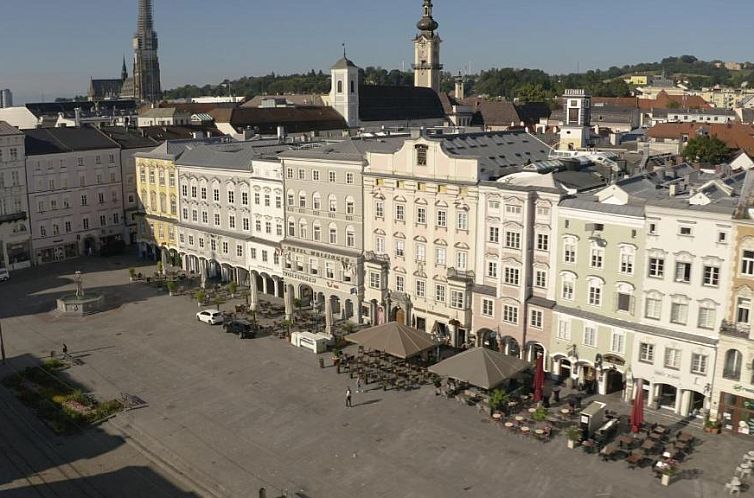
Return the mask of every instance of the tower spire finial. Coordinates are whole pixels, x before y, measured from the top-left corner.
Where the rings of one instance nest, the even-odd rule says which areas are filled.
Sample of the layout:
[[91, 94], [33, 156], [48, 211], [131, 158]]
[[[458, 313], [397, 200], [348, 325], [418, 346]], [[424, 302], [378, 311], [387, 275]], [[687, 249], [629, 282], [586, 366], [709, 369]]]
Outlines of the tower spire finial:
[[343, 54], [343, 58], [347, 58], [346, 47], [346, 43], [344, 42], [342, 42]]

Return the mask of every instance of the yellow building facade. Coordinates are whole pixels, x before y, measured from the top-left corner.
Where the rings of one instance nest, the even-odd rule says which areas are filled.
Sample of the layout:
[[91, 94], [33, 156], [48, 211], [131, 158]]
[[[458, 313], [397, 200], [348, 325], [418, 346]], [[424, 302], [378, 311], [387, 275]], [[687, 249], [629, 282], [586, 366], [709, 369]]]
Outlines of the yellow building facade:
[[733, 250], [730, 261], [732, 275], [727, 302], [726, 320], [721, 325], [718, 348], [713, 391], [711, 416], [720, 421], [724, 430], [741, 434], [754, 435], [754, 335], [752, 328], [754, 321], [753, 305], [754, 301], [754, 221], [750, 217], [749, 209], [741, 209], [736, 213]]
[[176, 161], [183, 149], [171, 150], [171, 144], [166, 143], [150, 152], [136, 154], [137, 188], [141, 210], [138, 222], [138, 239], [141, 256], [157, 260], [161, 258], [164, 264], [169, 261], [174, 265], [180, 264], [177, 257], [179, 212], [178, 203], [179, 194], [178, 187]]

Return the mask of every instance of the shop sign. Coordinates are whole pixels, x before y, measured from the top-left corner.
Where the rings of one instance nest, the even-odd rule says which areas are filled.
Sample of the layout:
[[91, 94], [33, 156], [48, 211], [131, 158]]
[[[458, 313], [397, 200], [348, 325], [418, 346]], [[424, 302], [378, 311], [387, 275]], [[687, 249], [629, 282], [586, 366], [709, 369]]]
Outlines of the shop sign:
[[660, 377], [664, 377], [676, 380], [680, 380], [680, 375], [678, 374], [666, 373], [668, 372], [655, 370], [654, 373], [655, 375]]
[[[754, 389], [743, 387], [743, 386], [739, 384], [740, 385], [735, 385], [733, 386], [733, 390], [738, 391], [745, 391], [750, 393], [754, 393]], [[754, 409], [754, 407], [751, 408]], [[753, 404], [754, 406], [754, 403], [752, 403]]]
[[286, 271], [282, 271], [285, 278], [292, 278], [301, 281], [313, 284], [316, 284], [317, 280], [316, 278], [301, 274]]

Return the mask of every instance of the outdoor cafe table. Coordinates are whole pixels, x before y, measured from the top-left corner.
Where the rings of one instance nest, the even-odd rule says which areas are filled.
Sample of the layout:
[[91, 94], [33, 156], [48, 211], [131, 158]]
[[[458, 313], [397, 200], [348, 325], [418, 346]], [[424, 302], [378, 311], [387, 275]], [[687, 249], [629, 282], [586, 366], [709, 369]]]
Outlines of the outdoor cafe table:
[[664, 426], [658, 425], [652, 431], [653, 433], [664, 434], [668, 431], [667, 430]]
[[686, 443], [692, 442], [694, 438], [695, 437], [690, 434], [685, 432], [681, 432], [678, 436], [677, 439], [679, 442]]
[[646, 439], [642, 445], [641, 444], [641, 448], [647, 450], [651, 450], [655, 448], [657, 443], [654, 441], [650, 439]]
[[514, 425], [515, 424], [509, 421], [504, 423], [505, 427], [510, 428], [512, 428]]
[[521, 430], [522, 433], [528, 433], [530, 430], [530, 428], [526, 426], [522, 426], [520, 430]]
[[616, 440], [619, 444], [621, 446], [625, 446], [630, 447], [634, 442], [634, 438], [628, 435], [624, 434], [616, 438]]
[[525, 420], [526, 419], [522, 416], [519, 415], [514, 417], [516, 421], [521, 422]]
[[498, 412], [494, 412], [496, 413], [493, 413], [492, 418], [496, 420], [500, 420], [502, 418], [502, 414]]

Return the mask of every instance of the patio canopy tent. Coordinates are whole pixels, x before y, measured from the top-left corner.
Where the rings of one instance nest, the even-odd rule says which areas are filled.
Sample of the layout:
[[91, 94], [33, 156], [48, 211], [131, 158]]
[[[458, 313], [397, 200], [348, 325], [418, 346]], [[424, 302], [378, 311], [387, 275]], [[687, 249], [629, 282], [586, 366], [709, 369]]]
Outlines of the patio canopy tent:
[[451, 357], [430, 367], [429, 371], [438, 375], [459, 380], [487, 390], [494, 388], [506, 380], [510, 379], [530, 367], [529, 363], [516, 357], [508, 355], [483, 347], [476, 347]]
[[346, 340], [372, 350], [381, 351], [396, 357], [404, 359], [418, 355], [425, 351], [429, 350], [435, 346], [429, 335], [397, 322], [389, 322], [346, 336]]

